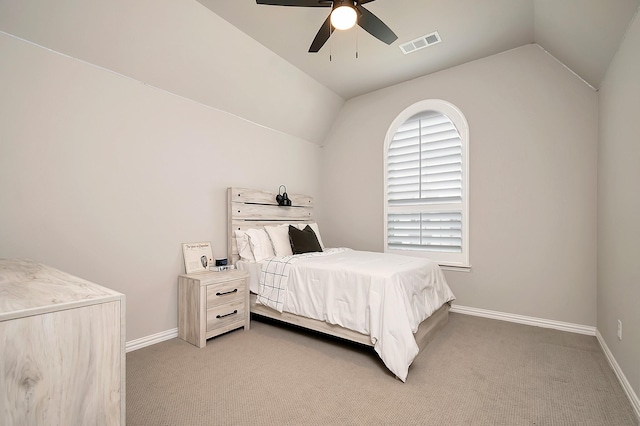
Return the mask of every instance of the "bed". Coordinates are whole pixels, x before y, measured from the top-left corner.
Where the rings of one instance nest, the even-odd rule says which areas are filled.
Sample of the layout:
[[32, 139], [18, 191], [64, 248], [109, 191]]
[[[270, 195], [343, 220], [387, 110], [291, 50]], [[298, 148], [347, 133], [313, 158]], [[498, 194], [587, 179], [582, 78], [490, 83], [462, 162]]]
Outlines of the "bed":
[[[301, 194], [288, 194], [293, 204], [289, 207], [277, 206], [275, 193], [244, 188], [228, 188], [228, 255], [230, 263], [250, 273], [251, 298], [250, 309], [253, 314], [269, 318], [373, 347], [389, 370], [402, 381], [406, 381], [410, 364], [447, 322], [450, 303], [454, 298], [438, 265], [423, 258], [324, 247], [318, 227], [313, 217], [313, 197]], [[312, 229], [324, 251], [293, 255], [284, 252], [282, 239], [290, 226], [302, 230]], [[264, 238], [265, 233], [269, 237], [260, 244], [257, 237]], [[272, 252], [263, 252], [268, 245]], [[247, 254], [248, 244], [253, 253]], [[256, 259], [247, 260], [254, 253]]]

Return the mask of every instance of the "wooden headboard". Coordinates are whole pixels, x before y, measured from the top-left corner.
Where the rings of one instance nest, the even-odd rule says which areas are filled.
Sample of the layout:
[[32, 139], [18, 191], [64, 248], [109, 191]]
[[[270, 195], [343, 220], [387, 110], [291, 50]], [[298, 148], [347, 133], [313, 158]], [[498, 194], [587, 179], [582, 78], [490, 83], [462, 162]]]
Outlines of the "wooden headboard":
[[239, 259], [234, 230], [247, 230], [251, 228], [260, 228], [266, 226], [274, 226], [286, 223], [294, 224], [299, 223], [314, 223], [313, 208], [313, 198], [307, 195], [287, 193], [292, 204], [288, 207], [277, 206], [276, 198], [277, 193], [244, 188], [228, 188], [228, 232], [227, 243], [229, 264], [235, 264]]

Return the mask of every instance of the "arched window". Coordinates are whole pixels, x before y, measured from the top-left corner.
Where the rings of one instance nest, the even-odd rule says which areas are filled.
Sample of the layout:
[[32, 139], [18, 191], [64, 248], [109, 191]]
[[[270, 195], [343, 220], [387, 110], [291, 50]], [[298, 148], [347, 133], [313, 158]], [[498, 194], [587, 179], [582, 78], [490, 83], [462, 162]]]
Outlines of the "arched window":
[[385, 142], [385, 251], [427, 257], [445, 266], [469, 267], [468, 147], [469, 137], [468, 125], [464, 116], [455, 106], [445, 101], [432, 99], [419, 102], [409, 107], [399, 114], [388, 130]]

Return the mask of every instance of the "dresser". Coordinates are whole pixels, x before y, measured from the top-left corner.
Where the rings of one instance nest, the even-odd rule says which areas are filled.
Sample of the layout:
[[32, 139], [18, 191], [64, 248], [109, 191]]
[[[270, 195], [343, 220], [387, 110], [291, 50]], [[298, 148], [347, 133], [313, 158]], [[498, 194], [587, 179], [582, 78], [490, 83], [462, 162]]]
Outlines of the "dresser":
[[3, 425], [125, 425], [125, 295], [45, 265], [28, 260], [0, 259], [0, 411]]
[[205, 272], [180, 275], [178, 279], [179, 306], [178, 319], [178, 334], [180, 338], [200, 348], [204, 347], [208, 339], [238, 328], [244, 327], [245, 331], [250, 329], [250, 322], [248, 273], [244, 271], [234, 270], [219, 272]]

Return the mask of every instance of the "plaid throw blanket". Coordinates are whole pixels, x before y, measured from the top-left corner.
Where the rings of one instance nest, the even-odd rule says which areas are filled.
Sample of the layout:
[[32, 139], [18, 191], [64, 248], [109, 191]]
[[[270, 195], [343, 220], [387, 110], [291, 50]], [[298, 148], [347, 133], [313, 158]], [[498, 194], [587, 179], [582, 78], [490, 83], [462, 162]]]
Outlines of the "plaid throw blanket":
[[284, 303], [286, 299], [286, 294], [289, 276], [292, 265], [299, 261], [313, 257], [328, 255], [347, 250], [346, 248], [334, 248], [325, 250], [325, 252], [316, 252], [280, 257], [276, 257], [265, 260], [262, 266], [259, 282], [259, 292], [257, 296], [257, 302], [264, 305], [271, 307], [279, 312], [283, 312]]
[[270, 307], [282, 313], [283, 308], [291, 264], [297, 262], [296, 256], [286, 256], [266, 260], [262, 266], [259, 283], [259, 292], [257, 298], [257, 302]]

